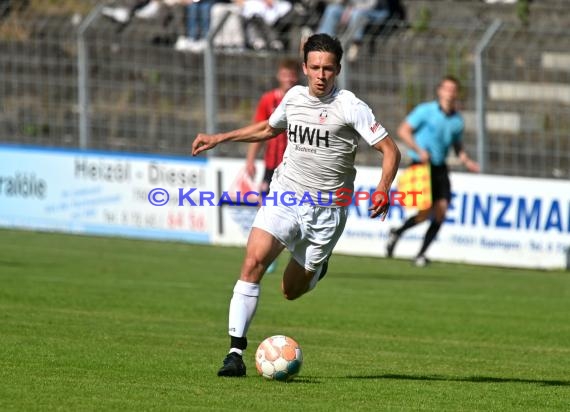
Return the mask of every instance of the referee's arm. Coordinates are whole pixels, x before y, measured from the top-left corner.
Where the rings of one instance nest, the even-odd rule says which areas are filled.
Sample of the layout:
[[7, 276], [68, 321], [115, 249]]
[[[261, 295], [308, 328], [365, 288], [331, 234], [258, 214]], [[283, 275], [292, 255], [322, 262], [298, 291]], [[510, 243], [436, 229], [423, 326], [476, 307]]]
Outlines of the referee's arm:
[[422, 163], [427, 163], [429, 160], [429, 153], [425, 150], [421, 149], [416, 143], [414, 137], [414, 129], [410, 123], [404, 120], [400, 125], [397, 131], [398, 136], [409, 148], [417, 153]]
[[465, 151], [461, 142], [455, 142], [453, 146], [457, 156], [466, 168], [470, 171], [476, 173], [480, 173], [480, 167], [478, 163], [470, 158], [466, 151]]

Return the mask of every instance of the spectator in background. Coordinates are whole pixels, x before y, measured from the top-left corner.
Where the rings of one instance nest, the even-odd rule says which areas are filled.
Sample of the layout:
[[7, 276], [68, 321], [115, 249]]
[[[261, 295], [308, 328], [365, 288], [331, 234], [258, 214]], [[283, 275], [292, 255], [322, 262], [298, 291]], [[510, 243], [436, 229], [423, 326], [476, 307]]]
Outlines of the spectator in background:
[[247, 46], [255, 50], [272, 49], [270, 50], [280, 51], [284, 49], [283, 41], [279, 38], [280, 34], [276, 28], [278, 21], [288, 14], [292, 10], [292, 5], [289, 1], [283, 0], [245, 0], [243, 4], [243, 8], [241, 12], [244, 22], [245, 36]]
[[[258, 103], [255, 115], [252, 121], [257, 122], [268, 120], [271, 115], [281, 102], [285, 93], [298, 83], [299, 79], [299, 63], [293, 59], [284, 59], [279, 62], [276, 77], [278, 83], [278, 87], [263, 94]], [[274, 138], [264, 142], [255, 142], [250, 144], [246, 159], [246, 171], [253, 179], [256, 173], [255, 160], [259, 152], [264, 148], [264, 159], [265, 167], [263, 180], [259, 191], [263, 194], [267, 194], [275, 170], [282, 160], [287, 144], [287, 137], [284, 131]], [[272, 273], [275, 269], [275, 261], [268, 266], [266, 273]]]
[[231, 3], [215, 3], [211, 10], [211, 27], [214, 28], [219, 25], [223, 16], [228, 12], [231, 14], [229, 16], [214, 39], [215, 46], [240, 51], [244, 49], [246, 44], [241, 13], [243, 6], [244, 0], [231, 0]]
[[[407, 13], [405, 8], [400, 0], [386, 0], [389, 11], [389, 16], [387, 20], [380, 24], [368, 24], [365, 30], [365, 34], [370, 35], [371, 39], [370, 44], [370, 50], [372, 53], [375, 49], [375, 45], [376, 37], [380, 34], [387, 36], [399, 28], [409, 27], [406, 21], [407, 19]], [[358, 51], [359, 44], [355, 44], [357, 51]]]
[[0, 0], [0, 20], [6, 17], [12, 12], [21, 12], [25, 10], [29, 5], [30, 0]]
[[297, 0], [294, 4], [294, 8], [300, 17], [300, 25], [307, 29], [311, 31], [308, 35], [309, 36], [316, 32], [323, 14], [326, 7], [329, 2], [326, 0]]
[[[389, 19], [404, 21], [406, 17], [406, 12], [400, 0], [332, 0], [326, 7], [317, 31], [336, 36], [343, 28], [349, 31], [355, 30], [352, 39], [352, 43], [347, 53], [347, 57], [349, 61], [353, 61], [357, 58], [359, 49], [370, 26], [378, 27], [382, 28]], [[378, 34], [379, 30], [374, 30], [371, 34]]]
[[[318, 32], [326, 33], [332, 36], [337, 36], [340, 28], [345, 26], [347, 31], [355, 30], [352, 40], [353, 44], [360, 45], [364, 37], [365, 29], [367, 23], [380, 24], [384, 22], [388, 19], [390, 14], [388, 5], [385, 0], [345, 0], [341, 2], [332, 1], [326, 7], [319, 26]], [[346, 53], [349, 60], [353, 60], [357, 56], [353, 56], [355, 49], [353, 48]]]
[[292, 11], [292, 4], [285, 0], [231, 0], [231, 3], [216, 3], [212, 8], [211, 15], [212, 27], [217, 27], [225, 13], [230, 12], [230, 15], [214, 40], [214, 45], [230, 49], [241, 50], [247, 47], [256, 50], [272, 49], [278, 51], [283, 50], [285, 45], [280, 33], [288, 26], [287, 20]]
[[422, 103], [415, 107], [398, 128], [398, 135], [410, 149], [409, 154], [414, 164], [426, 163], [430, 165], [431, 173], [432, 206], [428, 209], [419, 211], [416, 215], [408, 218], [402, 226], [396, 229], [391, 229], [387, 249], [387, 256], [392, 257], [396, 244], [403, 233], [409, 229], [431, 217], [431, 223], [425, 235], [423, 243], [415, 259], [415, 265], [421, 267], [428, 263], [425, 253], [437, 234], [444, 221], [451, 198], [451, 187], [446, 160], [449, 150], [453, 146], [458, 157], [468, 170], [472, 172], [480, 172], [479, 164], [469, 157], [463, 147], [462, 141], [464, 126], [464, 121], [457, 109], [457, 103], [460, 85], [458, 80], [452, 76], [446, 76], [441, 80], [437, 90], [437, 99], [433, 101]]
[[135, 18], [143, 20], [160, 20], [162, 24], [159, 30], [152, 33], [152, 44], [163, 44], [172, 45], [176, 39], [177, 34], [179, 30], [173, 27], [172, 23], [175, 19], [174, 7], [182, 4], [182, 0], [127, 0], [114, 7], [103, 7], [102, 14], [118, 24], [117, 32], [121, 33]]
[[214, 4], [219, 3], [227, 3], [227, 0], [182, 0], [186, 7], [187, 37], [180, 37], [175, 46], [177, 50], [186, 50], [198, 53], [202, 52], [207, 47], [207, 35], [210, 28], [210, 22], [211, 10]]
[[124, 6], [110, 7], [105, 7], [101, 10], [103, 15], [115, 21], [124, 25], [128, 24], [135, 16], [139, 18], [146, 19], [157, 17], [161, 6], [161, 2], [157, 0], [130, 0], [124, 2]]

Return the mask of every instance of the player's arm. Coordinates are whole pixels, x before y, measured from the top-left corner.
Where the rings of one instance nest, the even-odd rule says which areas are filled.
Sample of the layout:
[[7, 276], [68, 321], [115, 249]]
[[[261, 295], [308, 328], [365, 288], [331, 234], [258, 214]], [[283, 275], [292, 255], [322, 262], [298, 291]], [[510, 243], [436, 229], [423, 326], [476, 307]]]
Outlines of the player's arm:
[[192, 155], [195, 156], [202, 152], [213, 148], [218, 144], [229, 141], [238, 142], [258, 142], [270, 139], [276, 136], [284, 130], [270, 126], [269, 121], [265, 120], [260, 122], [251, 124], [242, 128], [233, 130], [228, 132], [210, 135], [199, 133], [192, 144]]
[[414, 137], [414, 129], [408, 121], [404, 120], [400, 125], [397, 131], [399, 137], [409, 148], [417, 153], [423, 163], [427, 163], [429, 160], [429, 153], [425, 150], [420, 148], [416, 143]]
[[[272, 105], [270, 99], [272, 99], [273, 93], [267, 92], [260, 98], [258, 102], [253, 120], [253, 122], [257, 122], [270, 119], [271, 113], [269, 110]], [[264, 142], [254, 142], [249, 145], [248, 150], [246, 157], [246, 171], [249, 176], [254, 177], [256, 173], [255, 162], [257, 156], [264, 146]]]
[[254, 177], [256, 172], [255, 165], [255, 161], [259, 152], [260, 152], [265, 143], [261, 142], [254, 142], [249, 145], [248, 151], [246, 157], [246, 171], [250, 177]]
[[386, 136], [372, 147], [383, 154], [382, 169], [382, 176], [380, 181], [375, 190], [382, 193], [385, 195], [384, 199], [372, 199], [373, 204], [370, 208], [371, 213], [370, 217], [373, 218], [380, 216], [382, 221], [384, 220], [389, 208], [389, 198], [390, 189], [397, 173], [401, 158], [401, 154], [396, 144], [390, 136]]
[[[377, 186], [376, 191], [381, 193], [374, 196], [372, 200], [372, 205], [369, 209], [371, 212], [370, 217], [373, 218], [380, 216], [383, 221], [389, 209], [389, 202], [387, 198], [390, 188], [398, 170], [401, 157], [400, 151], [395, 143], [381, 124], [377, 122], [371, 110], [365, 103], [358, 99], [355, 99], [346, 106], [345, 114], [348, 121], [360, 135], [366, 141], [383, 155], [382, 168], [382, 176], [380, 181]], [[386, 200], [377, 199], [382, 196]]]
[[470, 171], [476, 173], [480, 173], [480, 166], [476, 161], [472, 160], [464, 149], [461, 141], [454, 142], [454, 149], [456, 154], [465, 167]]

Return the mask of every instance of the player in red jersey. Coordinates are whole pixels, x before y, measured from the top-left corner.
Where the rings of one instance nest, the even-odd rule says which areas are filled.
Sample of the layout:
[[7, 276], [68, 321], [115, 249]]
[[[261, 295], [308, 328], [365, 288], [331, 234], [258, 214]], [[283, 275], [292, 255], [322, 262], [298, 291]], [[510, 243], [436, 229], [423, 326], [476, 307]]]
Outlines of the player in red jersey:
[[[252, 121], [257, 122], [267, 120], [280, 103], [285, 93], [298, 83], [299, 77], [300, 65], [297, 60], [291, 58], [287, 58], [280, 61], [278, 65], [276, 76], [278, 87], [263, 94], [258, 103], [255, 115]], [[265, 169], [263, 179], [260, 190], [261, 194], [267, 194], [269, 190], [269, 186], [275, 170], [282, 160], [287, 144], [287, 137], [285, 131], [273, 139], [267, 141], [250, 143], [246, 159], [246, 171], [251, 178], [254, 178], [256, 173], [255, 160], [259, 152], [264, 148], [264, 163]], [[271, 273], [275, 271], [276, 265], [275, 261], [269, 265], [266, 272]]]
[[[276, 77], [279, 85], [279, 87], [266, 92], [262, 96], [259, 101], [253, 121], [256, 122], [267, 120], [280, 103], [285, 93], [298, 83], [300, 66], [299, 62], [294, 59], [289, 58], [281, 60], [278, 66]], [[285, 131], [269, 141], [250, 143], [246, 159], [246, 172], [253, 178], [256, 172], [255, 163], [255, 159], [260, 151], [265, 148], [264, 156], [265, 170], [261, 188], [261, 192], [267, 193], [274, 171], [281, 162], [287, 145], [287, 137]]]

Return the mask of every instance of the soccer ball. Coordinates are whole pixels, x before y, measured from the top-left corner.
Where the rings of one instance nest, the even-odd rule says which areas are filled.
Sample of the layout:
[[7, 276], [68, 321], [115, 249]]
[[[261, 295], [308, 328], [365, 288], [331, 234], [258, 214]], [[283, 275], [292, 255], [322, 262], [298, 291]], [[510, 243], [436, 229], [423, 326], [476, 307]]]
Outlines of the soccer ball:
[[259, 346], [256, 352], [256, 367], [259, 374], [267, 379], [272, 379], [280, 381], [287, 381], [292, 379], [299, 373], [303, 360], [302, 350], [297, 342], [289, 337], [281, 335], [277, 335], [266, 338]]

